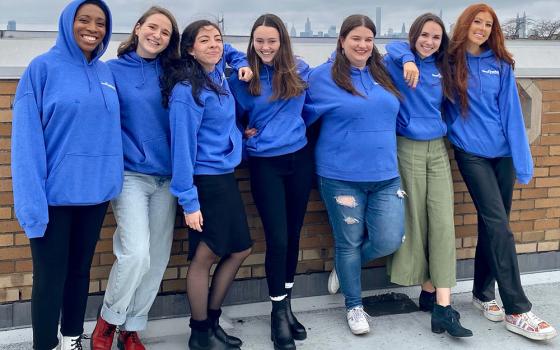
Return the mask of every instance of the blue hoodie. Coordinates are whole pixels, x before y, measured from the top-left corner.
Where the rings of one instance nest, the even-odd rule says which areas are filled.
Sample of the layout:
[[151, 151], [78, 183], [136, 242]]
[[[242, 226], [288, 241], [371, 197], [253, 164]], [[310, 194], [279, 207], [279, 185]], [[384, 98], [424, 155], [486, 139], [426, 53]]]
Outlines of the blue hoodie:
[[[411, 53], [410, 45], [406, 42], [392, 42], [386, 45], [387, 54], [383, 59], [396, 86], [403, 96], [401, 103], [397, 120], [397, 134], [413, 140], [425, 141], [440, 138], [446, 135], [447, 127], [441, 115], [441, 111], [443, 99], [442, 82], [442, 77], [437, 67], [434, 55], [422, 59], [419, 55]], [[415, 62], [420, 72], [420, 79], [415, 89], [408, 86], [403, 76], [403, 64], [410, 61]]]
[[119, 116], [119, 103], [112, 74], [106, 65], [99, 60], [109, 42], [111, 30], [111, 19], [108, 7], [103, 3], [103, 9], [107, 16], [106, 25], [106, 34], [100, 47], [88, 62], [74, 39], [73, 28], [74, 18], [78, 8], [85, 0], [76, 0], [67, 5], [59, 19], [59, 32], [55, 46], [33, 60], [23, 74], [17, 88], [14, 105], [12, 132], [12, 169], [14, 200], [16, 215], [28, 238], [43, 237], [48, 221], [48, 206], [60, 206], [93, 205], [113, 199], [121, 190], [123, 174], [123, 160]]
[[445, 108], [449, 130], [448, 137], [452, 144], [469, 153], [485, 158], [512, 157], [518, 181], [523, 184], [529, 183], [533, 175], [533, 162], [525, 129], [523, 117], [514, 74], [511, 65], [496, 58], [492, 50], [487, 50], [477, 56], [467, 53], [468, 77], [468, 87], [467, 91], [469, 106], [466, 115], [461, 115], [460, 104], [445, 103]]
[[307, 93], [303, 113], [307, 126], [322, 117], [320, 133], [315, 150], [317, 175], [338, 180], [361, 182], [376, 182], [399, 177], [397, 162], [396, 139], [396, 120], [399, 107], [398, 99], [374, 80], [367, 68], [363, 69], [351, 68], [351, 77], [354, 88], [364, 96], [353, 95], [339, 87], [333, 80], [331, 73], [333, 62], [329, 61], [312, 70], [309, 76]]
[[[230, 87], [235, 97], [238, 116], [248, 115], [248, 128], [256, 128], [259, 132], [254, 136], [246, 139], [245, 144], [248, 155], [256, 157], [272, 157], [292, 153], [304, 147], [307, 142], [306, 135], [306, 127], [301, 115], [305, 97], [305, 93], [287, 100], [283, 99], [270, 100], [273, 94], [272, 83], [275, 72], [274, 67], [263, 64], [260, 70], [261, 94], [257, 96], [252, 96], [248, 90], [248, 83], [240, 81], [234, 74], [229, 79]], [[296, 60], [298, 73], [302, 79], [306, 80], [309, 70], [309, 66], [301, 60]]]
[[[123, 147], [125, 170], [151, 175], [164, 176], [171, 176], [171, 164], [169, 118], [169, 110], [163, 107], [159, 80], [162, 73], [162, 69], [160, 59], [146, 60], [139, 56], [135, 51], [131, 51], [118, 58], [107, 62], [115, 78], [120, 103]], [[228, 62], [235, 70], [248, 65], [245, 55], [228, 44], [224, 44], [224, 62]]]
[[217, 65], [215, 70], [209, 74], [211, 79], [227, 93], [227, 95], [219, 95], [209, 89], [202, 89], [199, 97], [203, 106], [198, 105], [193, 98], [191, 85], [186, 82], [176, 84], [172, 92], [170, 100], [170, 114], [172, 169], [171, 192], [176, 196], [185, 213], [193, 213], [200, 209], [197, 189], [193, 182], [193, 175], [215, 175], [231, 173], [241, 160], [241, 152], [242, 148], [241, 133], [236, 124], [235, 109], [235, 102], [230, 90], [221, 65]]

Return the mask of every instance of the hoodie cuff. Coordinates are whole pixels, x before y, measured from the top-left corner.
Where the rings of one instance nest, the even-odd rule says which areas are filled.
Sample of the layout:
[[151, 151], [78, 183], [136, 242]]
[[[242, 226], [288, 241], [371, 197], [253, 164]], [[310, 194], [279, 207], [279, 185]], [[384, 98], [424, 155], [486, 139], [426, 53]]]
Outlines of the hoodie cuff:
[[527, 184], [531, 181], [532, 177], [532, 174], [516, 174], [517, 180], [520, 184]]
[[38, 224], [34, 225], [21, 225], [24, 229], [26, 235], [29, 239], [36, 238], [40, 238], [44, 236], [47, 226], [47, 224]]
[[185, 214], [191, 214], [195, 212], [200, 210], [200, 205], [198, 201], [199, 200], [193, 200], [192, 202], [182, 206]]
[[402, 62], [401, 62], [403, 65], [408, 62], [415, 62], [415, 56], [412, 54], [405, 54], [402, 59]]

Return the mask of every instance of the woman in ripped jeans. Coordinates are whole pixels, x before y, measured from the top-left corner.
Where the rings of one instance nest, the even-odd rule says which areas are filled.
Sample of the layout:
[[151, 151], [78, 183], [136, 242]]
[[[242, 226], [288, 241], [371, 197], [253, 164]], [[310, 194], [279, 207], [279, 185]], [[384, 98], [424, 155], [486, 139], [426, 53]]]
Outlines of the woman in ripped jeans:
[[399, 107], [398, 93], [382, 63], [380, 55], [373, 43], [376, 30], [372, 20], [362, 15], [352, 15], [345, 19], [342, 25], [336, 51], [330, 60], [313, 70], [309, 77], [304, 115], [307, 125], [321, 119], [320, 133], [315, 150], [319, 189], [327, 209], [335, 241], [335, 269], [331, 274], [330, 291], [338, 289], [338, 278], [345, 298], [348, 324], [353, 334], [363, 334], [369, 332], [369, 324], [361, 302], [361, 266], [374, 259], [393, 253], [401, 245], [403, 233], [403, 193], [400, 189], [400, 180], [397, 163], [396, 134], [396, 120]]

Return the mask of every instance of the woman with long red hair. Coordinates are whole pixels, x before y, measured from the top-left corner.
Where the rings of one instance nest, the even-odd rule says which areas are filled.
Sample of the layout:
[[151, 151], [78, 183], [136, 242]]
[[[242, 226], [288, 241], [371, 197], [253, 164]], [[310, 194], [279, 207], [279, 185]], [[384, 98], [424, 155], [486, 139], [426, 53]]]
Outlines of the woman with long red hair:
[[[524, 292], [521, 284], [514, 239], [509, 222], [515, 178], [521, 184], [529, 183], [533, 175], [533, 163], [524, 125], [523, 117], [513, 70], [514, 62], [512, 55], [506, 50], [504, 37], [496, 14], [492, 8], [485, 4], [475, 4], [466, 8], [457, 20], [449, 49], [455, 89], [455, 103], [447, 103], [446, 114], [448, 126], [448, 137], [453, 146], [457, 163], [477, 210], [478, 220], [478, 243], [476, 251], [473, 293], [473, 304], [491, 321], [504, 321], [508, 330], [535, 340], [551, 339], [557, 335], [556, 329], [532, 313], [531, 304]], [[495, 284], [496, 280], [504, 308], [497, 304], [495, 297]]]

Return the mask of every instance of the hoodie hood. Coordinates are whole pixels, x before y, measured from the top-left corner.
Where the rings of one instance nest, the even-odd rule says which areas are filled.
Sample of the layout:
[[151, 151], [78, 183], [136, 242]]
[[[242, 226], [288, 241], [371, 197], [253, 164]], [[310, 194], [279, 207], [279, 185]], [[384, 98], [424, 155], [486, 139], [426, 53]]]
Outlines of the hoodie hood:
[[153, 69], [157, 77], [161, 76], [160, 65], [160, 61], [159, 57], [152, 60], [147, 60], [141, 57], [133, 50], [121, 56], [121, 59], [125, 62], [127, 66], [132, 67], [141, 67], [141, 75], [135, 86], [139, 88], [145, 85], [147, 78], [147, 70]]
[[[75, 0], [68, 4], [61, 14], [59, 22], [58, 34], [55, 47], [63, 53], [80, 62], [85, 61], [87, 62], [85, 57], [75, 40], [73, 31], [74, 21], [78, 8], [88, 0]], [[90, 63], [91, 64], [98, 60], [103, 55], [107, 48], [110, 40], [112, 29], [112, 22], [110, 10], [103, 0], [95, 0], [104, 12], [106, 17], [106, 34], [101, 43], [93, 54]]]

